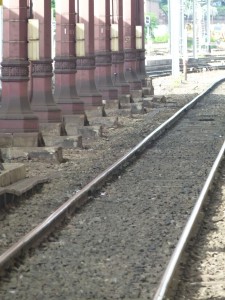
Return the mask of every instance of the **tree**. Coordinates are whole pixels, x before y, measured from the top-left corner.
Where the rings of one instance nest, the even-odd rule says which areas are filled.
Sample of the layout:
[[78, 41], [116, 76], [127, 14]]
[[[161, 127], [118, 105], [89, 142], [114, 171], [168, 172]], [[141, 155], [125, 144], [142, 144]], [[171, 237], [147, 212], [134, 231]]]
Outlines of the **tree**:
[[55, 0], [51, 0], [51, 5], [54, 10], [55, 8]]
[[167, 17], [168, 15], [168, 0], [160, 0], [159, 3], [160, 8], [164, 13]]

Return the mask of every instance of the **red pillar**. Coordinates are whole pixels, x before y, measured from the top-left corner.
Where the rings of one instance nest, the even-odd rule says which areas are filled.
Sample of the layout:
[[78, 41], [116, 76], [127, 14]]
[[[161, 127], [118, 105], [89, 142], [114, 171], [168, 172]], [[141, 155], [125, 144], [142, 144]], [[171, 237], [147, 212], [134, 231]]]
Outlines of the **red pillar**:
[[52, 70], [51, 47], [51, 0], [33, 0], [33, 5], [32, 9], [33, 15], [32, 17], [39, 20], [39, 31], [40, 37], [39, 46], [40, 60], [33, 60], [31, 63], [31, 78], [32, 82], [31, 87], [32, 87], [31, 96], [31, 105], [32, 109], [38, 116], [40, 122], [48, 123], [57, 122], [61, 122], [61, 110], [57, 106], [54, 101], [52, 90], [52, 77], [53, 75]]
[[129, 94], [130, 92], [130, 87], [128, 83], [126, 81], [124, 73], [124, 59], [123, 38], [123, 2], [120, 0], [110, 0], [111, 2], [111, 13], [112, 19], [111, 23], [114, 24], [118, 24], [118, 26], [119, 48], [117, 52], [112, 51], [112, 70], [114, 78], [113, 77], [114, 84], [118, 89], [119, 95], [124, 94]]
[[142, 82], [142, 86], [145, 86], [146, 73], [145, 66], [145, 51], [144, 32], [144, 0], [137, 0], [136, 19], [136, 25], [141, 26], [142, 26], [142, 49], [138, 49], [137, 52], [137, 71], [138, 77], [141, 81]]
[[3, 10], [4, 31], [3, 36], [3, 50], [2, 73], [2, 107], [0, 111], [0, 132], [9, 133], [18, 133], [39, 132], [39, 124], [38, 117], [33, 114], [30, 107], [29, 98], [28, 100], [29, 63], [27, 59], [27, 0], [15, 0], [13, 1], [4, 1]]
[[75, 38], [75, 0], [56, 0], [56, 46], [55, 69], [55, 100], [58, 105], [61, 109], [64, 115], [79, 114], [84, 114], [84, 105], [82, 101], [78, 96], [75, 84], [76, 74]]
[[124, 9], [123, 10], [123, 18], [124, 35], [123, 37], [124, 41], [125, 63], [125, 77], [127, 81], [130, 85], [131, 90], [138, 90], [142, 88], [142, 86], [141, 82], [138, 77], [136, 72], [137, 68], [136, 66], [137, 62], [136, 39], [135, 27], [136, 25], [136, 1], [138, 0], [122, 0]]
[[112, 79], [112, 62], [111, 43], [110, 38], [111, 40], [110, 23], [110, 0], [94, 0], [95, 18], [95, 43], [96, 65], [96, 82], [98, 88], [102, 94], [104, 99], [109, 100], [113, 100], [118, 99], [118, 89], [114, 87]]
[[77, 23], [84, 23], [85, 29], [85, 56], [81, 56], [77, 57], [77, 71], [76, 81], [78, 92], [78, 94], [83, 101], [85, 105], [85, 109], [91, 109], [97, 106], [102, 106], [102, 97], [101, 93], [97, 89], [95, 79], [95, 64], [94, 41], [94, 0], [76, 0]]

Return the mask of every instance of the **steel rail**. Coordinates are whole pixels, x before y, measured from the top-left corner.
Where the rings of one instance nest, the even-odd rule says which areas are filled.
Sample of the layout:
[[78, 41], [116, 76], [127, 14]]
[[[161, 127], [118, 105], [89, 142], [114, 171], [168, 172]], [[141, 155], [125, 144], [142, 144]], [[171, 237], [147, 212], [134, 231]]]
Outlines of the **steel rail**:
[[[187, 72], [190, 73], [194, 73], [204, 68], [209, 69], [213, 69], [215, 68], [221, 70], [225, 68], [224, 63], [224, 55], [214, 55], [214, 56], [197, 59], [197, 62], [192, 62], [191, 59], [193, 57], [189, 57], [189, 60], [187, 68], [188, 68]], [[151, 78], [167, 76], [171, 75], [172, 71], [172, 62], [171, 58], [165, 59], [162, 58], [162, 62], [164, 60], [170, 61], [170, 63], [160, 64], [161, 68], [159, 70], [157, 66], [158, 65], [148, 65], [148, 64], [145, 66], [148, 77], [153, 77]], [[181, 62], [180, 63], [181, 72], [183, 66]], [[154, 62], [154, 57], [150, 60]], [[158, 59], [155, 60], [159, 61]]]
[[52, 227], [60, 223], [60, 221], [68, 215], [70, 215], [79, 207], [86, 203], [89, 195], [102, 185], [108, 177], [113, 175], [123, 164], [140, 152], [151, 142], [153, 142], [164, 132], [172, 125], [189, 109], [193, 107], [198, 100], [199, 100], [213, 89], [219, 84], [225, 80], [225, 78], [222, 78], [214, 83], [206, 90], [196, 97], [158, 127], [151, 133], [146, 137], [131, 150], [104, 171], [72, 197], [68, 200], [62, 205], [54, 212], [42, 222], [33, 229], [17, 242], [10, 247], [10, 248], [0, 255], [0, 271], [4, 271], [4, 269], [9, 265], [11, 261], [17, 257], [24, 251], [30, 248], [36, 244], [41, 242], [46, 236], [52, 232]]
[[218, 155], [213, 165], [206, 181], [204, 185], [197, 201], [188, 220], [179, 240], [166, 269], [163, 275], [157, 290], [154, 296], [153, 300], [161, 300], [166, 299], [167, 295], [172, 283], [174, 274], [179, 267], [179, 263], [185, 250], [185, 246], [186, 246], [190, 238], [191, 237], [201, 211], [202, 207], [208, 196], [208, 194], [213, 183], [215, 177], [223, 159], [224, 159], [225, 147], [225, 142], [224, 142]]

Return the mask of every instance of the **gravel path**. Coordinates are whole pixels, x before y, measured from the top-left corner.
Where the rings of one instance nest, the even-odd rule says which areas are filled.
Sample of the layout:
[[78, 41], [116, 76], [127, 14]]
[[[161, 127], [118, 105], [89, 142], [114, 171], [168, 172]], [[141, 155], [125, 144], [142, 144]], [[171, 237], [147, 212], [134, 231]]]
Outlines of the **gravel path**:
[[[51, 242], [46, 244], [10, 275], [0, 287], [0, 295], [2, 299], [124, 299], [151, 299], [151, 285], [156, 284], [160, 276], [162, 267], [168, 259], [174, 246], [171, 242], [173, 230], [178, 237], [201, 186], [201, 182], [205, 178], [224, 135], [223, 126], [219, 125], [219, 133], [214, 123], [209, 121], [205, 122], [205, 131], [200, 129], [202, 139], [197, 136], [193, 141], [186, 136], [194, 129], [195, 133], [198, 127], [189, 128], [185, 133], [181, 134], [184, 129], [200, 116], [193, 111], [193, 116], [188, 119], [185, 126], [181, 124], [177, 132], [167, 134], [162, 141], [157, 142], [155, 147], [144, 154], [146, 163], [140, 163], [138, 172], [131, 166], [117, 182], [116, 186], [109, 184], [95, 202], [88, 204], [56, 238], [50, 238]], [[121, 128], [109, 130], [104, 138], [91, 144], [87, 141], [86, 150], [64, 151], [69, 161], [62, 165], [43, 165], [30, 163], [27, 167], [30, 174], [44, 171], [52, 176], [52, 183], [45, 185], [41, 194], [35, 196], [30, 200], [37, 213], [37, 221], [40, 213], [39, 209], [48, 212], [88, 182], [102, 170], [135, 145], [144, 137], [172, 114], [176, 109], [161, 107], [135, 119], [121, 119]], [[215, 104], [221, 100], [216, 93], [209, 111], [204, 114], [208, 116], [216, 115], [221, 122], [223, 109]], [[9, 222], [15, 222], [15, 227], [18, 226], [19, 206], [3, 218]], [[175, 97], [178, 106], [183, 104], [194, 95], [180, 95]], [[177, 165], [180, 171], [175, 171], [174, 164], [174, 158], [178, 159]], [[172, 194], [171, 187], [175, 187], [179, 197]], [[190, 163], [191, 154], [196, 155], [192, 166]], [[169, 192], [166, 200], [159, 192]], [[211, 135], [211, 145], [206, 143], [207, 137]], [[203, 112], [204, 106], [199, 104], [199, 110]], [[163, 182], [164, 186], [158, 186], [159, 179]], [[205, 168], [202, 172], [199, 160]], [[157, 236], [152, 235], [153, 231], [157, 231]], [[1, 234], [6, 229], [2, 225]], [[164, 249], [160, 255], [158, 248]], [[191, 83], [185, 83], [187, 93], [187, 87]], [[185, 143], [191, 141], [191, 147]], [[179, 143], [174, 143], [179, 136]], [[171, 150], [172, 145], [177, 154]], [[161, 238], [157, 237], [161, 230]], [[205, 82], [199, 90], [204, 88]], [[173, 90], [180, 90], [179, 86]], [[190, 181], [186, 183], [187, 176]], [[146, 192], [146, 184], [149, 188]], [[221, 75], [217, 73], [217, 78]]]

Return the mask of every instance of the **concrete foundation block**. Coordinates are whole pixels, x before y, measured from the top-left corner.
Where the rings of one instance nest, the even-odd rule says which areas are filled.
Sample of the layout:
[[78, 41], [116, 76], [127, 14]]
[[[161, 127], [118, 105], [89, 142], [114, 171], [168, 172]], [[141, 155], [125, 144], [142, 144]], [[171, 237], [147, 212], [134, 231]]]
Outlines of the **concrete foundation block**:
[[45, 142], [46, 147], [54, 147], [71, 148], [82, 148], [82, 137], [81, 135], [75, 136], [49, 136], [47, 135], [43, 137]]
[[3, 147], [12, 147], [13, 145], [13, 136], [12, 134], [4, 133], [0, 133], [0, 145], [1, 149]]
[[90, 117], [101, 117], [106, 116], [106, 114], [104, 106], [98, 106], [100, 107], [95, 107], [92, 109], [87, 110], [85, 111], [87, 116], [88, 121]]
[[102, 100], [103, 105], [105, 110], [106, 110], [106, 115], [107, 113], [107, 109], [116, 109], [120, 108], [120, 101], [116, 99], [117, 100]]
[[0, 187], [0, 208], [4, 207], [9, 204], [15, 203], [18, 199], [15, 196], [19, 197], [24, 194], [30, 191], [31, 191], [39, 185], [41, 185], [49, 181], [49, 179], [45, 177], [36, 176], [36, 177], [29, 178], [25, 178], [20, 180], [5, 187]]
[[48, 135], [61, 136], [66, 135], [65, 126], [65, 124], [63, 123], [40, 123], [39, 127], [41, 132], [43, 136]]
[[119, 98], [120, 104], [126, 104], [131, 102], [131, 95], [127, 94], [128, 95], [119, 95]]
[[143, 87], [142, 89], [142, 93], [144, 97], [152, 95], [154, 95], [154, 90], [153, 86], [151, 87]]
[[76, 127], [80, 127], [86, 125], [87, 121], [87, 118], [86, 114], [81, 114], [83, 115], [67, 115], [63, 116], [63, 122], [66, 130], [67, 123], [68, 124], [72, 124]]
[[92, 126], [86, 126], [78, 128], [77, 129], [77, 134], [82, 135], [82, 137], [87, 138], [95, 138], [102, 137], [102, 133], [103, 129], [102, 125], [94, 125]]
[[140, 100], [141, 98], [142, 100], [143, 94], [142, 90], [131, 90], [131, 102], [139, 102]]
[[154, 95], [152, 99], [153, 102], [164, 103], [168, 102], [167, 101], [167, 99], [165, 95]]
[[7, 134], [1, 133], [0, 136], [0, 146], [1, 148], [12, 147], [37, 147], [44, 146], [44, 142], [42, 134], [40, 132], [38, 133], [19, 133]]
[[2, 156], [4, 160], [4, 161], [19, 160], [27, 160], [44, 161], [51, 162], [51, 161], [60, 163], [63, 162], [63, 158], [62, 147], [23, 147], [25, 148], [18, 147], [14, 147], [12, 148], [2, 148]]
[[141, 103], [132, 103], [131, 106], [131, 114], [142, 114], [146, 113], [146, 110], [144, 108], [143, 102]]
[[93, 117], [89, 118], [89, 123], [91, 126], [96, 125], [100, 125], [104, 127], [117, 127], [118, 125], [118, 116], [113, 116], [111, 117]]
[[26, 170], [25, 165], [18, 163], [3, 163], [4, 170], [1, 170], [0, 177], [0, 187], [4, 187], [14, 183], [26, 177]]
[[143, 103], [144, 107], [149, 108], [153, 108], [154, 106], [153, 100], [150, 98], [146, 99], [143, 99]]
[[77, 133], [77, 128], [81, 128], [81, 127], [89, 125], [88, 119], [86, 113], [84, 114], [86, 115], [70, 115], [64, 116], [65, 129], [67, 136], [74, 136], [81, 135]]

